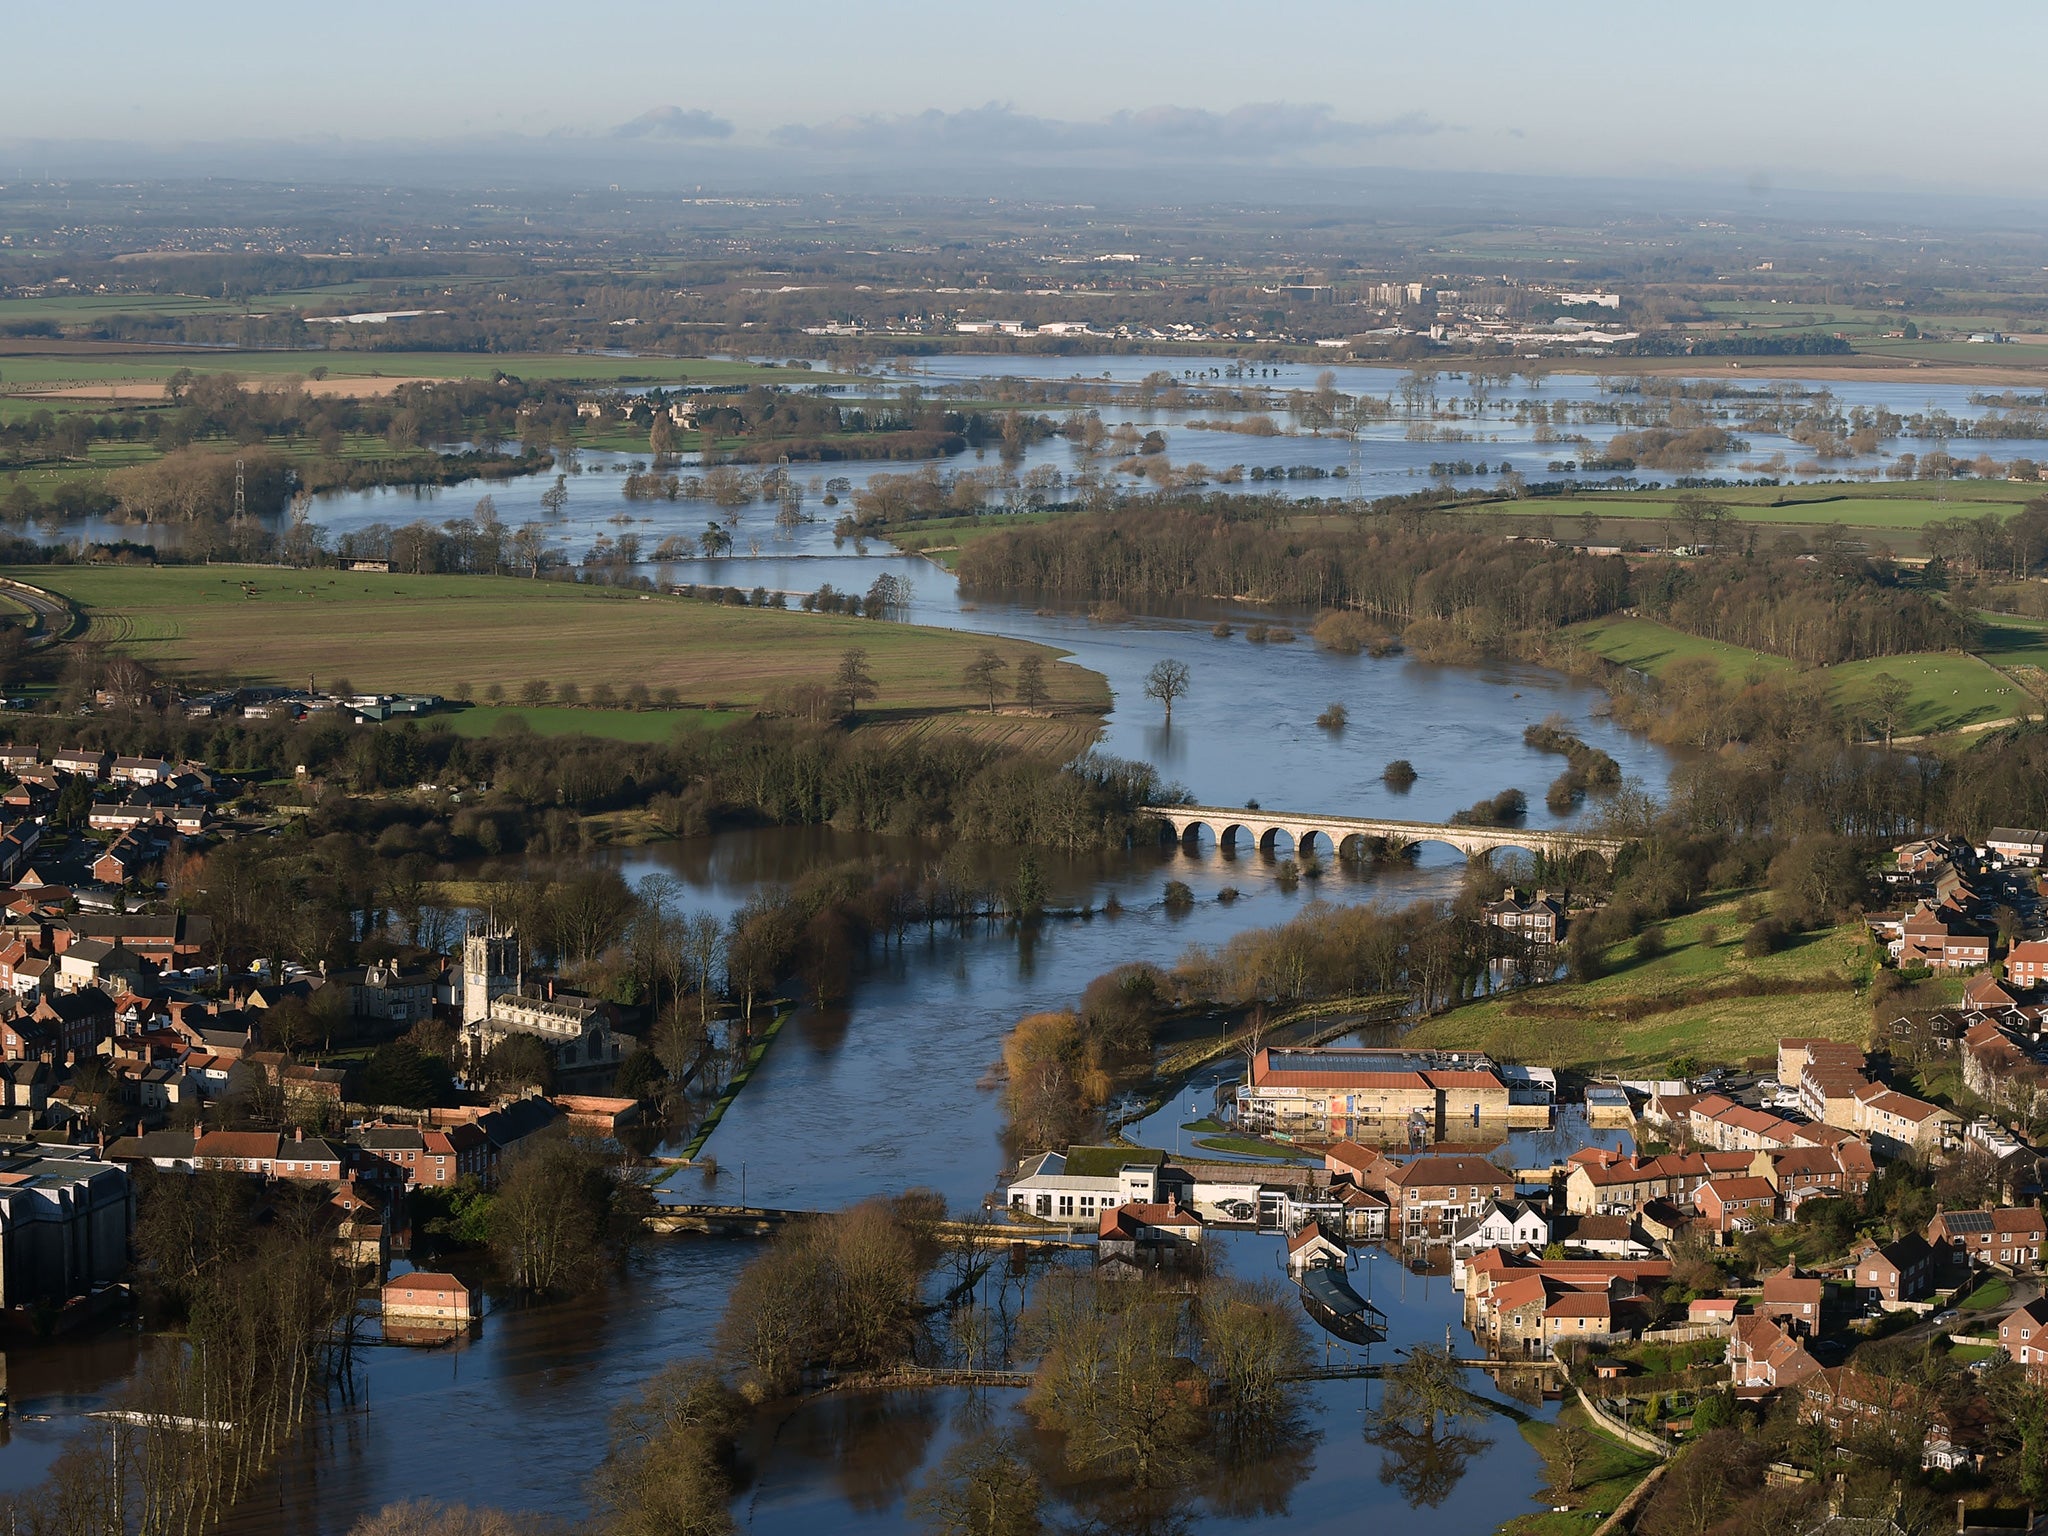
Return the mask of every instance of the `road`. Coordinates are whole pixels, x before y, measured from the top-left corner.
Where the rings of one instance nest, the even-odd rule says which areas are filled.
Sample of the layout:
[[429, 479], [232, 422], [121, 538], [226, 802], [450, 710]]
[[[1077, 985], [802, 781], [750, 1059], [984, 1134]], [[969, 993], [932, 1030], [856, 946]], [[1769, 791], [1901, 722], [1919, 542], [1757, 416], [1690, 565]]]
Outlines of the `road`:
[[[1932, 1321], [1932, 1316], [1909, 1327], [1864, 1345], [1858, 1345], [1858, 1349], [1899, 1342], [1922, 1343], [1932, 1337], [1964, 1331], [1982, 1321], [1992, 1321], [2013, 1308], [2038, 1299], [2043, 1293], [2042, 1280], [2032, 1277], [2016, 1276], [2010, 1278], [2011, 1294], [2009, 1301], [1994, 1312], [1964, 1313], [1938, 1325]], [[1974, 1285], [1960, 1293], [1967, 1296]], [[1986, 1277], [1995, 1272], [1984, 1272]]]
[[28, 643], [31, 648], [43, 648], [55, 643], [68, 632], [72, 621], [72, 610], [64, 600], [40, 589], [0, 577], [0, 591], [31, 612], [36, 622], [36, 628], [31, 632]]

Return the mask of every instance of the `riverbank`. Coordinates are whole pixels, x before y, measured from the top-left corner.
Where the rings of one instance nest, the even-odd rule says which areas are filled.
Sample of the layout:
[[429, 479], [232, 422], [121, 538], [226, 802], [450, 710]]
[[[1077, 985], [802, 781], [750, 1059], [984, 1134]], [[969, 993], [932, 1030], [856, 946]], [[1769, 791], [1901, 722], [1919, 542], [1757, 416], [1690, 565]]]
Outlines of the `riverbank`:
[[694, 1162], [732, 1104], [743, 1090], [794, 1011], [791, 1006], [778, 1006], [772, 1019], [756, 1038], [740, 1066], [679, 1154], [680, 1160], [676, 1167], [661, 1183], [673, 1178]]
[[1609, 1072], [1668, 1075], [1676, 1058], [1738, 1065], [1748, 1057], [1771, 1056], [1781, 1036], [1804, 1035], [1864, 1044], [1871, 1030], [1867, 989], [1877, 966], [1871, 939], [1858, 921], [1794, 937], [1775, 954], [1753, 957], [1743, 954], [1744, 922], [1741, 900], [1728, 897], [1663, 925], [1665, 948], [1653, 957], [1637, 956], [1633, 937], [1602, 956], [1608, 973], [1586, 983], [1557, 982], [1456, 1008], [1425, 1019], [1402, 1038], [1413, 1047], [1483, 1050], [1502, 1060], [1534, 1062], [1591, 1076]]

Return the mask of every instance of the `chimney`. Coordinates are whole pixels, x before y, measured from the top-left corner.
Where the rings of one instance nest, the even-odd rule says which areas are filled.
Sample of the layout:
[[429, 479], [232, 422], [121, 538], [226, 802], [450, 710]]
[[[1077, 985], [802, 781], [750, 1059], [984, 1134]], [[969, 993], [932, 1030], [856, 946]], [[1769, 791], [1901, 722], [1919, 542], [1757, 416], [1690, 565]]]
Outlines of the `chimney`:
[[304, 1139], [304, 1130], [303, 1125], [294, 1127], [294, 1142], [303, 1144]]

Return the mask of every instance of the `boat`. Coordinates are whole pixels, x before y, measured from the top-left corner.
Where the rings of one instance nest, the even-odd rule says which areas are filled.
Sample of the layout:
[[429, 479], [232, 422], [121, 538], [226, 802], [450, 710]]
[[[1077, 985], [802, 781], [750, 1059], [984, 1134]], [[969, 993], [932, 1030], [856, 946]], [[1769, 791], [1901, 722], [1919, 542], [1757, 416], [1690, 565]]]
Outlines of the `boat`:
[[1308, 1315], [1326, 1331], [1348, 1342], [1359, 1344], [1383, 1342], [1387, 1335], [1387, 1321], [1384, 1313], [1354, 1290], [1340, 1270], [1329, 1266], [1305, 1268], [1298, 1280], [1302, 1304]]

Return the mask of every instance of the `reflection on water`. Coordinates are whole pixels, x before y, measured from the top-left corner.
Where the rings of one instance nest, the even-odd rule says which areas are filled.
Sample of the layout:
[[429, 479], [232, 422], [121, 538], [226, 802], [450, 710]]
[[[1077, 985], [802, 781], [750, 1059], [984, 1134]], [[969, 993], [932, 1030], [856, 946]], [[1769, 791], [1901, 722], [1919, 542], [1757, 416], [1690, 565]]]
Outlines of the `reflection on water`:
[[1436, 1509], [1450, 1497], [1463, 1479], [1473, 1458], [1488, 1448], [1489, 1442], [1479, 1435], [1434, 1424], [1418, 1431], [1401, 1424], [1375, 1422], [1366, 1429], [1366, 1438], [1381, 1450], [1378, 1481], [1396, 1490], [1409, 1507]]

